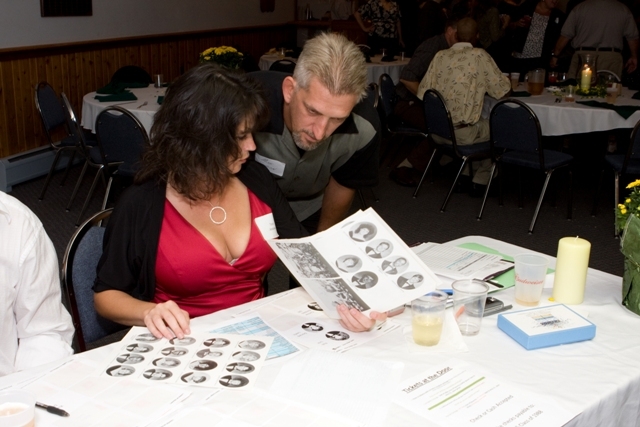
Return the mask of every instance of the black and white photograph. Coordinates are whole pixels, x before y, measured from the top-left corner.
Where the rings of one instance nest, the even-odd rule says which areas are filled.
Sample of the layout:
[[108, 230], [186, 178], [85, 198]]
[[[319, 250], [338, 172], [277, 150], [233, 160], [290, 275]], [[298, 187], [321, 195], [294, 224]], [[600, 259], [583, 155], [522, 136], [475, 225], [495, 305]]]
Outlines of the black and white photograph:
[[155, 337], [153, 334], [149, 333], [144, 333], [136, 336], [135, 339], [136, 341], [147, 342], [156, 342], [160, 340], [160, 338]]
[[196, 338], [186, 336], [182, 338], [175, 337], [169, 341], [172, 345], [179, 346], [186, 346], [194, 344], [196, 342]]
[[238, 375], [227, 375], [220, 378], [219, 381], [220, 384], [226, 387], [232, 388], [236, 388], [246, 386], [249, 382], [248, 378]]
[[169, 356], [180, 357], [185, 355], [188, 353], [188, 349], [187, 349], [183, 347], [168, 347], [161, 350], [161, 354], [165, 356]]
[[340, 276], [334, 269], [317, 250], [312, 243], [282, 243], [276, 242], [277, 247], [281, 250], [290, 262], [294, 263], [299, 272], [306, 278], [335, 278]]
[[266, 347], [265, 343], [261, 341], [257, 340], [246, 340], [238, 343], [238, 347], [243, 349], [256, 350], [262, 349]]
[[126, 350], [130, 352], [141, 353], [147, 353], [153, 350], [155, 348], [152, 346], [147, 344], [143, 344], [133, 343], [126, 346]]
[[355, 274], [352, 278], [352, 284], [356, 287], [360, 289], [369, 289], [375, 286], [378, 282], [378, 277], [375, 273], [368, 271], [362, 271]]
[[338, 341], [343, 341], [349, 339], [350, 337], [348, 334], [342, 331], [330, 331], [325, 334], [326, 337], [333, 340]]
[[407, 269], [409, 265], [409, 261], [404, 257], [400, 256], [395, 256], [397, 257], [392, 257], [382, 262], [381, 267], [384, 273], [391, 275], [396, 275], [403, 272]]
[[374, 238], [377, 233], [377, 229], [375, 225], [371, 223], [365, 222], [360, 222], [353, 225], [350, 229], [348, 233], [351, 239], [357, 242], [364, 242], [369, 241]]
[[358, 271], [362, 266], [362, 260], [358, 257], [354, 255], [344, 255], [336, 260], [336, 267], [341, 271], [347, 273], [352, 273]]
[[255, 367], [249, 363], [235, 362], [227, 365], [225, 369], [229, 372], [234, 373], [246, 374], [254, 371]]
[[122, 377], [129, 376], [135, 373], [135, 368], [131, 366], [123, 365], [117, 365], [115, 366], [109, 367], [106, 371], [107, 374], [113, 377]]
[[226, 339], [222, 338], [211, 338], [206, 340], [202, 343], [206, 346], [219, 348], [228, 346], [230, 343], [230, 341]]
[[[369, 307], [354, 291], [346, 282], [341, 279], [329, 279], [325, 280], [309, 280], [306, 286], [312, 286], [314, 290], [317, 300], [321, 301], [322, 305], [328, 309], [334, 308], [338, 305], [343, 304], [349, 307], [354, 307], [361, 311], [367, 311]], [[334, 313], [337, 317], [337, 312]]]
[[237, 360], [250, 362], [253, 361], [260, 359], [260, 355], [258, 353], [251, 351], [240, 351], [238, 352], [237, 352], [232, 355], [233, 359]]
[[410, 272], [405, 274], [398, 278], [397, 283], [400, 288], [404, 290], [412, 290], [417, 288], [424, 284], [424, 276], [417, 272]]
[[131, 353], [129, 354], [123, 354], [117, 357], [116, 360], [117, 362], [125, 364], [137, 364], [142, 362], [146, 359], [140, 354]]
[[210, 377], [207, 374], [194, 372], [190, 372], [181, 376], [181, 381], [188, 384], [200, 384], [209, 381]]
[[310, 323], [305, 323], [300, 327], [304, 330], [311, 332], [318, 332], [323, 330], [324, 328], [320, 324], [313, 322], [308, 322]]
[[189, 368], [195, 371], [206, 371], [215, 369], [217, 367], [217, 363], [213, 361], [209, 360], [195, 360], [189, 364]]
[[217, 350], [213, 350], [209, 348], [198, 351], [196, 354], [198, 358], [217, 358], [222, 357], [224, 353], [221, 351]]
[[149, 369], [144, 372], [143, 374], [144, 378], [146, 378], [150, 380], [159, 381], [165, 380], [171, 378], [173, 374], [172, 373], [172, 372], [165, 369], [158, 369], [152, 368], [154, 369]]
[[181, 363], [179, 359], [167, 357], [161, 357], [163, 358], [158, 358], [154, 360], [152, 362], [154, 366], [156, 366], [164, 368], [174, 368], [180, 365]]
[[365, 251], [367, 255], [371, 258], [376, 259], [380, 259], [385, 257], [390, 254], [393, 250], [393, 246], [391, 242], [387, 240], [380, 239], [373, 241], [366, 247]]

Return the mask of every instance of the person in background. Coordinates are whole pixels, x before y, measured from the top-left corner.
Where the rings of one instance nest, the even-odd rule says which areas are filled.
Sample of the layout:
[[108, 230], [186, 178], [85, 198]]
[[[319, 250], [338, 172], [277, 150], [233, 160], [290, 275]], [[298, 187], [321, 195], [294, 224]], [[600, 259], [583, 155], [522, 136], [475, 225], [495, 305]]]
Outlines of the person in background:
[[427, 0], [425, 1], [419, 1], [417, 16], [420, 30], [419, 35], [419, 44], [446, 31], [447, 18], [444, 7], [441, 4], [441, 0]]
[[[388, 55], [398, 51], [400, 47], [404, 47], [400, 21], [401, 16], [399, 7], [395, 1], [385, 0], [369, 0], [354, 13], [356, 20], [363, 31], [369, 35], [368, 40], [369, 47], [375, 52], [379, 52], [383, 48], [389, 51]], [[365, 21], [372, 22], [368, 26]]]
[[73, 354], [71, 344], [74, 332], [71, 317], [62, 303], [57, 256], [53, 245], [36, 215], [15, 198], [0, 191], [0, 368], [0, 376], [58, 360]]
[[504, 37], [510, 21], [510, 16], [505, 14], [501, 15], [497, 7], [494, 6], [493, 0], [472, 0], [470, 12], [469, 16], [477, 22], [478, 28], [478, 39], [479, 43], [478, 47], [485, 49], [492, 57], [496, 63], [501, 64], [508, 55], [505, 53], [505, 42]]

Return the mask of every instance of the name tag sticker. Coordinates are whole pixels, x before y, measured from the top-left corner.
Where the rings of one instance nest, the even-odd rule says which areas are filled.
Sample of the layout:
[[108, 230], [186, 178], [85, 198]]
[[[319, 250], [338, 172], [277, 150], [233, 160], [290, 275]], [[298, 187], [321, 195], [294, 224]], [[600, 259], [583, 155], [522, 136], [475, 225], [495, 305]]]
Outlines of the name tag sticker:
[[262, 235], [265, 240], [275, 239], [279, 237], [276, 227], [273, 215], [271, 212], [262, 216], [255, 218], [255, 222]]
[[255, 152], [255, 160], [263, 165], [274, 175], [281, 177], [283, 176], [285, 168], [285, 163], [281, 162], [277, 160], [268, 158], [261, 155]]

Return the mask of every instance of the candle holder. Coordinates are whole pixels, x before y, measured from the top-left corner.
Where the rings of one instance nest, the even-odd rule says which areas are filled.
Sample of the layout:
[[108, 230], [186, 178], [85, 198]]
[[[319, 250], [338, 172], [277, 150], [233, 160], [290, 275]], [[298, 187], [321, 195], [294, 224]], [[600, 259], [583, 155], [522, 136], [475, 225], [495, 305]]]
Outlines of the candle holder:
[[[582, 53], [579, 55], [581, 64], [576, 79], [579, 83], [581, 90], [586, 91], [597, 84], [597, 55], [590, 53]], [[586, 88], [583, 84], [583, 79], [585, 84], [588, 82], [588, 86]]]

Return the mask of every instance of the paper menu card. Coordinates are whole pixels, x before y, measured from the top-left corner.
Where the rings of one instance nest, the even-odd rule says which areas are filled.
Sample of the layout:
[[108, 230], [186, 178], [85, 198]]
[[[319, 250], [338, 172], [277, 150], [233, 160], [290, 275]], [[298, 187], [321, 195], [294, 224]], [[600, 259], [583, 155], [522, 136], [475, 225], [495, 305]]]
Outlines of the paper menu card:
[[440, 280], [381, 218], [372, 208], [363, 211], [359, 211], [329, 229], [306, 238], [269, 240], [270, 245], [285, 265], [305, 289], [331, 318], [340, 318], [335, 307], [341, 303], [356, 308], [366, 314], [371, 310], [387, 311], [402, 305], [433, 290], [440, 284]]
[[173, 383], [211, 387], [221, 387], [230, 389], [251, 387], [255, 381], [271, 346], [274, 337], [260, 336], [252, 336], [212, 333], [194, 333], [181, 339], [176, 337], [171, 340], [155, 338], [145, 327], [133, 327], [121, 341], [119, 346], [101, 376], [134, 378], [155, 383]]

